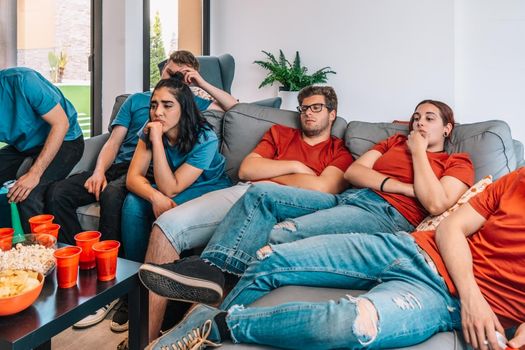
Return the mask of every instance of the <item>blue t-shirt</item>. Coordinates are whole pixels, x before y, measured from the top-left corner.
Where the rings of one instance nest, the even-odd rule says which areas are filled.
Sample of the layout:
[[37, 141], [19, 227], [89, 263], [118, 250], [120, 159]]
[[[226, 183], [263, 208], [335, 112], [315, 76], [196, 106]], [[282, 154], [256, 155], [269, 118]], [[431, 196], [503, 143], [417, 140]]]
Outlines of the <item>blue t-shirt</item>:
[[121, 106], [117, 115], [111, 124], [111, 128], [117, 125], [123, 126], [127, 128], [127, 132], [118, 152], [114, 163], [130, 162], [133, 156], [138, 140], [138, 133], [149, 120], [149, 108], [151, 93], [149, 92], [142, 92], [130, 95]]
[[[173, 172], [183, 164], [186, 163], [190, 165], [203, 170], [201, 174], [190, 187], [183, 192], [191, 192], [191, 198], [184, 198], [185, 201], [195, 198], [207, 192], [230, 186], [232, 185], [224, 171], [225, 167], [225, 159], [223, 155], [219, 153], [218, 146], [218, 138], [214, 131], [204, 127], [200, 134], [197, 142], [191, 151], [185, 154], [180, 152], [177, 146], [170, 146], [167, 140], [167, 138], [163, 137], [163, 142], [169, 166]], [[139, 133], [139, 138], [146, 142], [147, 148], [151, 147], [149, 140], [149, 136], [144, 134], [142, 129]], [[181, 204], [176, 197], [174, 199], [177, 204]]]
[[[130, 95], [121, 106], [117, 115], [111, 124], [112, 127], [119, 125], [126, 127], [127, 131], [124, 141], [120, 147], [114, 163], [130, 162], [133, 156], [138, 140], [138, 134], [149, 120], [149, 111], [151, 92], [147, 91]], [[194, 100], [197, 106], [200, 111], [206, 110], [213, 101], [204, 99], [198, 96], [194, 95]]]
[[63, 141], [70, 141], [79, 138], [82, 134], [77, 118], [77, 112], [71, 103], [67, 100], [59, 89], [43, 77], [40, 73], [28, 68], [18, 67], [0, 70], [0, 140], [14, 147], [19, 151], [25, 151], [44, 144], [52, 127], [41, 118], [58, 104], [63, 108], [69, 121], [69, 128]]

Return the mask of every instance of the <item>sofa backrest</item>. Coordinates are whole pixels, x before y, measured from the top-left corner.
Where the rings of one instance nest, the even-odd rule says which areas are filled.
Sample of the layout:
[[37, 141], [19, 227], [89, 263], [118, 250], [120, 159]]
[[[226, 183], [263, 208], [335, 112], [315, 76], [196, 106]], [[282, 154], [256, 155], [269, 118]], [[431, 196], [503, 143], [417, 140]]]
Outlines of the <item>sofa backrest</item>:
[[[233, 182], [238, 181], [238, 172], [240, 164], [244, 157], [251, 152], [258, 143], [264, 134], [272, 125], [279, 124], [297, 128], [300, 126], [298, 116], [298, 112], [283, 110], [260, 106], [253, 104], [239, 103], [224, 114], [222, 129], [222, 139], [221, 152], [226, 158], [226, 172]], [[346, 128], [347, 122], [339, 116], [334, 123], [332, 130], [332, 135], [342, 138]]]
[[[512, 139], [509, 125], [500, 119], [469, 124], [460, 124], [455, 127], [446, 149], [448, 153], [459, 152], [464, 152], [469, 154], [474, 165], [476, 181], [487, 175], [492, 175], [495, 180], [522, 165], [523, 157], [523, 147], [521, 143]], [[376, 143], [396, 133], [408, 134], [408, 125], [395, 123], [377, 123], [353, 121], [348, 124], [345, 134], [345, 143], [355, 158], [359, 157]]]

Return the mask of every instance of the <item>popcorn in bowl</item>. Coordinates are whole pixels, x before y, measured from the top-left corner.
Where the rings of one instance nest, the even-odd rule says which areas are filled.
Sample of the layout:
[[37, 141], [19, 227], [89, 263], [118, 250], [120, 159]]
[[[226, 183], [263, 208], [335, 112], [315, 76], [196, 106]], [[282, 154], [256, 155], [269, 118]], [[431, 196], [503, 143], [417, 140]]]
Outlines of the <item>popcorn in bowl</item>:
[[4, 251], [0, 251], [0, 271], [7, 270], [29, 270], [41, 273], [45, 275], [49, 274], [55, 266], [55, 260], [53, 253], [56, 248], [56, 239], [50, 235], [40, 234], [41, 235], [28, 234], [25, 241], [14, 244], [11, 249]]

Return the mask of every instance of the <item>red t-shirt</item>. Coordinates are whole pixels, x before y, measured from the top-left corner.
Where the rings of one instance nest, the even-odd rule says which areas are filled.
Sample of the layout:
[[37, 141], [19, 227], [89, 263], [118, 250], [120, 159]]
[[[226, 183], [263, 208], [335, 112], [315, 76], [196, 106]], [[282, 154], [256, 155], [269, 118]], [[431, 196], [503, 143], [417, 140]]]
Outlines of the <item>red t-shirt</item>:
[[[374, 164], [373, 169], [385, 175], [402, 182], [406, 183], [413, 184], [414, 180], [414, 174], [411, 154], [406, 144], [407, 137], [400, 134], [396, 134], [376, 144], [372, 149], [378, 151], [383, 154]], [[431, 152], [427, 152], [427, 156], [429, 160], [431, 168], [438, 179], [444, 176], [451, 176], [458, 179], [470, 187], [473, 183], [474, 179], [474, 173], [473, 166], [468, 154], [462, 153], [449, 154], [442, 152], [437, 153]], [[428, 214], [426, 210], [416, 198], [409, 197], [399, 194], [377, 191], [375, 192], [382, 197], [400, 212], [413, 226], [417, 226]]]
[[[467, 237], [472, 257], [474, 275], [479, 288], [492, 309], [498, 316], [505, 328], [525, 322], [525, 173], [525, 167], [508, 174], [489, 186], [484, 191], [473, 198], [469, 202], [474, 209], [487, 220], [479, 231]], [[457, 296], [457, 291], [441, 257], [434, 239], [435, 231], [425, 231], [413, 233], [418, 245], [427, 252], [434, 262], [440, 274], [444, 279], [449, 289], [450, 293]]]
[[327, 140], [312, 146], [306, 143], [302, 138], [302, 133], [300, 130], [280, 125], [274, 125], [266, 132], [259, 143], [252, 152], [256, 153], [265, 158], [280, 160], [296, 160], [301, 162], [313, 170], [319, 176], [327, 166], [334, 166], [345, 172], [352, 162], [352, 157], [342, 140], [336, 137], [332, 136]]

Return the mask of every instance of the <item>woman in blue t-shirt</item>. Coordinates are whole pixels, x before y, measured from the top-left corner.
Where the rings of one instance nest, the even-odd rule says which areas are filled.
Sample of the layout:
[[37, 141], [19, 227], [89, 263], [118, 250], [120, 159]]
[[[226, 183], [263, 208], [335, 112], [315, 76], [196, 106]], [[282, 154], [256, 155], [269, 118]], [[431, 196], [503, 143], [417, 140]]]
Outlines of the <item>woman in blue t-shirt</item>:
[[[126, 258], [136, 261], [143, 262], [152, 222], [165, 211], [208, 192], [228, 187], [231, 183], [224, 172], [225, 159], [218, 151], [218, 139], [211, 126], [201, 114], [195, 104], [191, 90], [183, 81], [181, 73], [169, 79], [161, 80], [154, 89], [150, 102], [150, 120], [139, 133], [139, 140], [128, 171], [126, 184], [129, 191], [122, 208], [122, 242]], [[150, 177], [154, 178], [154, 185], [149, 181]], [[152, 171], [152, 176], [146, 175]]]

